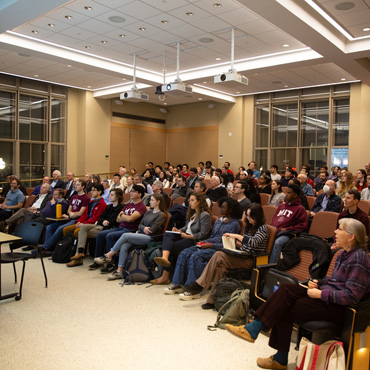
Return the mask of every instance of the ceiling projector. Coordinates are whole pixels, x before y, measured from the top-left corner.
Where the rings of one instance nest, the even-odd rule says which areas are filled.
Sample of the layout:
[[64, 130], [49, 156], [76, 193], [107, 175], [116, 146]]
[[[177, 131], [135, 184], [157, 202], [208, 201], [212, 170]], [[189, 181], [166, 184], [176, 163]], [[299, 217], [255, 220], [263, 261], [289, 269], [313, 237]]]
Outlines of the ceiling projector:
[[136, 90], [131, 90], [120, 94], [120, 99], [123, 100], [128, 100], [134, 102], [147, 101], [149, 100], [149, 96], [148, 95]]
[[235, 71], [230, 71], [226, 73], [224, 73], [214, 77], [214, 83], [225, 83], [225, 85], [230, 85], [234, 83], [245, 84], [243, 85], [248, 85], [248, 78], [245, 77], [239, 74]]
[[192, 93], [192, 87], [188, 86], [187, 85], [183, 83], [178, 81], [178, 82], [171, 83], [162, 85], [162, 90], [161, 88], [162, 93], [168, 93], [176, 95], [182, 95], [188, 93]]

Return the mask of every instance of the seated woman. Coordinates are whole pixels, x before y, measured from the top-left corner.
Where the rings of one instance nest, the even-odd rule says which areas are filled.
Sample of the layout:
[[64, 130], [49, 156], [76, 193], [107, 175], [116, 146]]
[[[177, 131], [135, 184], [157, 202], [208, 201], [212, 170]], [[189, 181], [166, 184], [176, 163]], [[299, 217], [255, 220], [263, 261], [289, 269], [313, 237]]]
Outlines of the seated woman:
[[202, 288], [188, 291], [186, 287], [191, 286], [201, 275], [208, 262], [219, 249], [223, 248], [222, 236], [225, 234], [235, 235], [240, 232], [240, 222], [243, 212], [241, 207], [238, 201], [231, 198], [224, 197], [218, 200], [221, 214], [221, 218], [216, 221], [210, 238], [203, 241], [192, 247], [186, 249], [180, 253], [177, 261], [174, 275], [170, 286], [165, 289], [165, 294], [173, 294], [175, 291], [179, 291], [182, 287], [186, 291], [180, 295], [180, 300], [190, 300], [200, 298], [200, 293]]
[[155, 240], [163, 233], [165, 224], [167, 219], [167, 211], [164, 199], [161, 194], [152, 194], [150, 202], [151, 210], [147, 211], [144, 216], [138, 227], [138, 231], [135, 233], [126, 233], [121, 236], [114, 245], [111, 251], [101, 257], [94, 258], [94, 262], [99, 265], [102, 265], [106, 262], [110, 262], [115, 254], [119, 253], [118, 269], [108, 276], [108, 280], [122, 279], [124, 269], [130, 249], [135, 246], [144, 249], [146, 249], [148, 243]]
[[272, 191], [268, 201], [268, 205], [269, 205], [277, 207], [282, 203], [285, 201], [285, 195], [282, 190], [281, 181], [279, 180], [273, 180], [271, 186]]
[[244, 326], [233, 326], [226, 323], [226, 329], [232, 333], [252, 343], [256, 340], [259, 333], [263, 328], [272, 329], [268, 345], [277, 350], [276, 354], [267, 358], [258, 358], [257, 363], [260, 367], [268, 369], [286, 369], [293, 325], [315, 320], [322, 320], [341, 324], [345, 316], [345, 306], [357, 304], [365, 296], [370, 292], [370, 259], [366, 249], [367, 240], [365, 227], [360, 221], [348, 218], [339, 220], [339, 228], [335, 231], [337, 246], [344, 249], [338, 256], [331, 276], [321, 281], [313, 280], [308, 283], [308, 289], [296, 284], [284, 284], [263, 304], [256, 310], [256, 319], [251, 323]]
[[259, 181], [259, 186], [258, 184], [257, 190], [260, 194], [262, 193], [271, 194], [271, 177], [265, 174], [261, 174], [261, 175], [258, 181]]
[[[253, 258], [248, 258], [237, 256], [228, 255], [222, 251], [217, 251], [210, 260], [199, 278], [194, 283], [183, 287], [187, 292], [195, 294], [201, 292], [204, 288], [212, 291], [215, 287], [218, 281], [226, 276], [229, 270], [239, 268], [249, 269], [253, 268]], [[236, 244], [237, 248], [252, 255], [264, 252], [268, 241], [268, 228], [265, 222], [265, 218], [261, 204], [253, 203], [248, 209], [246, 213], [246, 224], [243, 235], [230, 233], [223, 234], [229, 238], [236, 239]], [[210, 309], [214, 308], [213, 300], [211, 294], [209, 294], [206, 303], [202, 305], [202, 309]]]
[[352, 173], [344, 169], [340, 171], [340, 177], [338, 182], [337, 183], [337, 189], [336, 194], [343, 200], [344, 200], [346, 192], [349, 190], [353, 189], [357, 189], [353, 182], [353, 177]]
[[151, 283], [156, 284], [169, 284], [170, 271], [169, 266], [175, 266], [178, 254], [186, 248], [193, 246], [200, 241], [208, 238], [211, 233], [212, 225], [212, 219], [210, 211], [207, 204], [205, 195], [193, 191], [189, 198], [189, 209], [187, 215], [187, 220], [185, 226], [178, 230], [175, 226], [171, 230], [175, 233], [166, 233], [163, 238], [162, 249], [162, 257], [157, 257], [153, 260], [159, 265], [164, 266], [164, 270], [162, 276], [158, 279], [151, 280]]

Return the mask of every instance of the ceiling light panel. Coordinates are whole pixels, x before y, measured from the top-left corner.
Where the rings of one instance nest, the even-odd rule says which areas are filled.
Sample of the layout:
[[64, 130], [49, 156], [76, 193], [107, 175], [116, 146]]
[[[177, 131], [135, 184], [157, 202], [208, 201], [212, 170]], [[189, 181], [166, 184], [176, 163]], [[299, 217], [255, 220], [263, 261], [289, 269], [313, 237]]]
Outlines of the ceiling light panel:
[[[112, 9], [110, 8], [109, 8], [105, 5], [89, 0], [76, 0], [78, 1], [73, 1], [68, 3], [68, 4], [63, 7], [66, 11], [70, 13], [70, 11], [77, 12], [89, 17], [95, 17], [108, 11]], [[83, 8], [86, 6], [91, 6], [93, 9], [89, 11]], [[104, 2], [107, 3], [107, 1]]]
[[[195, 4], [198, 7], [211, 14], [216, 16], [224, 13], [230, 11], [242, 8], [239, 4], [231, 0], [201, 0], [193, 4]], [[215, 7], [215, 4], [221, 4], [221, 7]]]
[[[188, 23], [192, 24], [198, 20], [206, 18], [210, 16], [210, 13], [205, 11], [200, 8], [196, 6], [196, 3], [192, 4], [189, 4], [183, 7], [178, 8], [168, 11], [168, 14], [183, 20]], [[185, 14], [188, 12], [192, 12], [193, 16], [190, 17]]]
[[[153, 17], [146, 19], [147, 23], [160, 28], [163, 30], [165, 30], [169, 31], [175, 28], [185, 25], [185, 22], [175, 17], [171, 16], [167, 14], [160, 14]], [[168, 21], [169, 22], [165, 24], [161, 21], [164, 20], [164, 19]]]
[[[62, 7], [48, 13], [48, 17], [55, 20], [56, 21], [60, 21], [70, 26], [71, 25], [76, 25], [89, 19], [89, 17], [87, 14], [83, 14], [76, 12], [70, 10], [63, 7]], [[71, 19], [67, 19], [66, 16], [71, 16], [72, 18]]]
[[78, 40], [86, 40], [91, 38], [95, 36], [97, 36], [97, 34], [95, 33], [79, 27], [70, 27], [60, 32], [60, 34], [66, 35], [74, 38]]

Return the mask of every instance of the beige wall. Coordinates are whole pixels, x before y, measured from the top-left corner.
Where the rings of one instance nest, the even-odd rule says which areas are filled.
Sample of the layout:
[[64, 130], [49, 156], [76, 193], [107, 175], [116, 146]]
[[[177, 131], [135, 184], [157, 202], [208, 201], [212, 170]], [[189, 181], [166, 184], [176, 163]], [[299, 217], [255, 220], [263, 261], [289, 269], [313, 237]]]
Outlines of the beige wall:
[[353, 174], [359, 169], [364, 168], [365, 163], [370, 162], [370, 87], [364, 84], [359, 83], [351, 85], [350, 112], [349, 150], [349, 169]]

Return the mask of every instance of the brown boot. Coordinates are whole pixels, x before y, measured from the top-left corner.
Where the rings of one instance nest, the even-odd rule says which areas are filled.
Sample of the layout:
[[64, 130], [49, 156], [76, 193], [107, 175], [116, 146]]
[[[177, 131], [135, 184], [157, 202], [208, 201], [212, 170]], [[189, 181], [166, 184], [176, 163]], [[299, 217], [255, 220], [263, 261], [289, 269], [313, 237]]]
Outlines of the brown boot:
[[75, 252], [77, 253], [72, 257], [69, 259], [74, 260], [76, 260], [84, 258], [86, 256], [82, 253]]
[[83, 260], [81, 259], [76, 259], [78, 260], [73, 260], [70, 262], [66, 264], [66, 266], [71, 267], [80, 266], [78, 265], [83, 265]]

